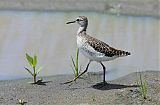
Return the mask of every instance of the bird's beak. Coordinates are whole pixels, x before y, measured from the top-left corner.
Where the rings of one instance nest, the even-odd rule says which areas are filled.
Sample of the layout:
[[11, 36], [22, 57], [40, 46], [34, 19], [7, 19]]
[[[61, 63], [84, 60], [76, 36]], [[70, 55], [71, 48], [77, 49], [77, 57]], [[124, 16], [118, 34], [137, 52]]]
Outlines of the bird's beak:
[[72, 22], [68, 22], [65, 24], [69, 24], [77, 22], [75, 21], [70, 21]]

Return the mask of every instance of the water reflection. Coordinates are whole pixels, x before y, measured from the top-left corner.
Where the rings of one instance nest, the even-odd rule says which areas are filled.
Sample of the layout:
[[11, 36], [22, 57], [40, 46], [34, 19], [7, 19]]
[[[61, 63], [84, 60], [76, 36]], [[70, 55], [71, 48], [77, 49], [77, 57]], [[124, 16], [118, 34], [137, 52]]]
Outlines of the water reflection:
[[[76, 53], [76, 32], [78, 28], [78, 25], [71, 25], [67, 26], [65, 23], [69, 20], [72, 20], [78, 16], [83, 15], [87, 16], [89, 20], [88, 33], [89, 34], [104, 41], [110, 45], [117, 48], [126, 50], [132, 52], [132, 55], [128, 57], [117, 59], [113, 61], [107, 62], [105, 64], [108, 70], [107, 78], [108, 80], [115, 79], [122, 76], [132, 72], [138, 71], [151, 70], [160, 70], [159, 59], [160, 61], [160, 55], [159, 53], [160, 49], [159, 44], [160, 36], [159, 25], [160, 20], [156, 18], [146, 17], [119, 16], [98, 13], [86, 12], [72, 12], [68, 13], [60, 12], [28, 12], [4, 11], [0, 11], [0, 66], [1, 70], [0, 75], [0, 79], [12, 79], [24, 77], [28, 77], [30, 75], [25, 71], [24, 67], [29, 66], [25, 58], [25, 53], [27, 52], [32, 55], [35, 53], [38, 55], [39, 65], [45, 65], [45, 69], [41, 73], [41, 75], [71, 74], [72, 72], [70, 65], [71, 63], [70, 55], [74, 56]], [[102, 71], [101, 65], [94, 63], [90, 65], [89, 71]], [[87, 62], [87, 60], [84, 56], [80, 55], [80, 62], [84, 69]]]

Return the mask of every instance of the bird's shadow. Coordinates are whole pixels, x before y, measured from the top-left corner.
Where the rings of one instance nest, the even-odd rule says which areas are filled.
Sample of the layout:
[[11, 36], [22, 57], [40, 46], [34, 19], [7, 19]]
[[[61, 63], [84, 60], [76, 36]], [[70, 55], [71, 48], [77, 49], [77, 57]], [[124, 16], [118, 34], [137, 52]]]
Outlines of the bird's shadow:
[[97, 83], [97, 84], [91, 86], [92, 88], [100, 90], [106, 90], [119, 89], [127, 88], [134, 87], [140, 87], [137, 85], [125, 85], [117, 84], [105, 83], [105, 85], [102, 81], [101, 83]]

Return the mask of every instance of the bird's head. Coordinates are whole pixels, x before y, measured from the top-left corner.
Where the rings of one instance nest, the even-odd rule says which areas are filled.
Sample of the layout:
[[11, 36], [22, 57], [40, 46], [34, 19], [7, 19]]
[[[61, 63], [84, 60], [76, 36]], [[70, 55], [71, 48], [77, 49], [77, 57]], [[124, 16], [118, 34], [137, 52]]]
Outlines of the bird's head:
[[76, 20], [68, 22], [65, 24], [77, 23], [82, 27], [87, 27], [88, 23], [88, 21], [87, 17], [83, 16], [80, 16], [76, 18]]

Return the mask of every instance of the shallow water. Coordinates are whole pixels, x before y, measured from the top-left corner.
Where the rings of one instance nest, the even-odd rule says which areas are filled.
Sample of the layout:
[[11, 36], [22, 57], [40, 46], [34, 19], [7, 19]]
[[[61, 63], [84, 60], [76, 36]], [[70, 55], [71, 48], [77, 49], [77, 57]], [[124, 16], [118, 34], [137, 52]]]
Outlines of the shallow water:
[[[0, 69], [1, 67], [0, 78], [1, 80], [8, 79], [13, 79], [20, 78], [29, 77], [29, 74], [25, 71], [24, 67], [29, 67], [25, 57], [26, 52], [32, 55], [37, 53], [38, 57], [38, 66], [43, 65], [45, 66], [44, 70], [39, 74], [42, 76], [62, 74], [69, 74], [73, 73], [70, 66], [71, 64], [71, 56], [75, 56], [76, 50], [76, 32], [78, 28], [78, 25], [68, 25], [64, 24], [68, 21], [73, 20], [78, 16], [83, 15], [87, 16], [89, 20], [88, 33], [97, 38], [102, 40], [112, 46], [116, 48], [125, 50], [130, 51], [132, 55], [127, 57], [122, 58], [112, 61], [103, 63], [107, 66], [107, 80], [111, 80], [125, 75], [129, 73], [137, 71], [154, 70], [160, 70], [160, 41], [160, 31], [159, 29], [160, 25], [160, 21], [158, 18], [148, 17], [119, 16], [99, 13], [89, 12], [40, 12], [34, 11], [30, 12], [24, 11], [0, 11]], [[100, 64], [92, 63], [89, 69], [89, 71], [97, 72], [102, 71]], [[88, 60], [82, 55], [80, 55], [80, 63], [84, 69], [86, 64]]]

